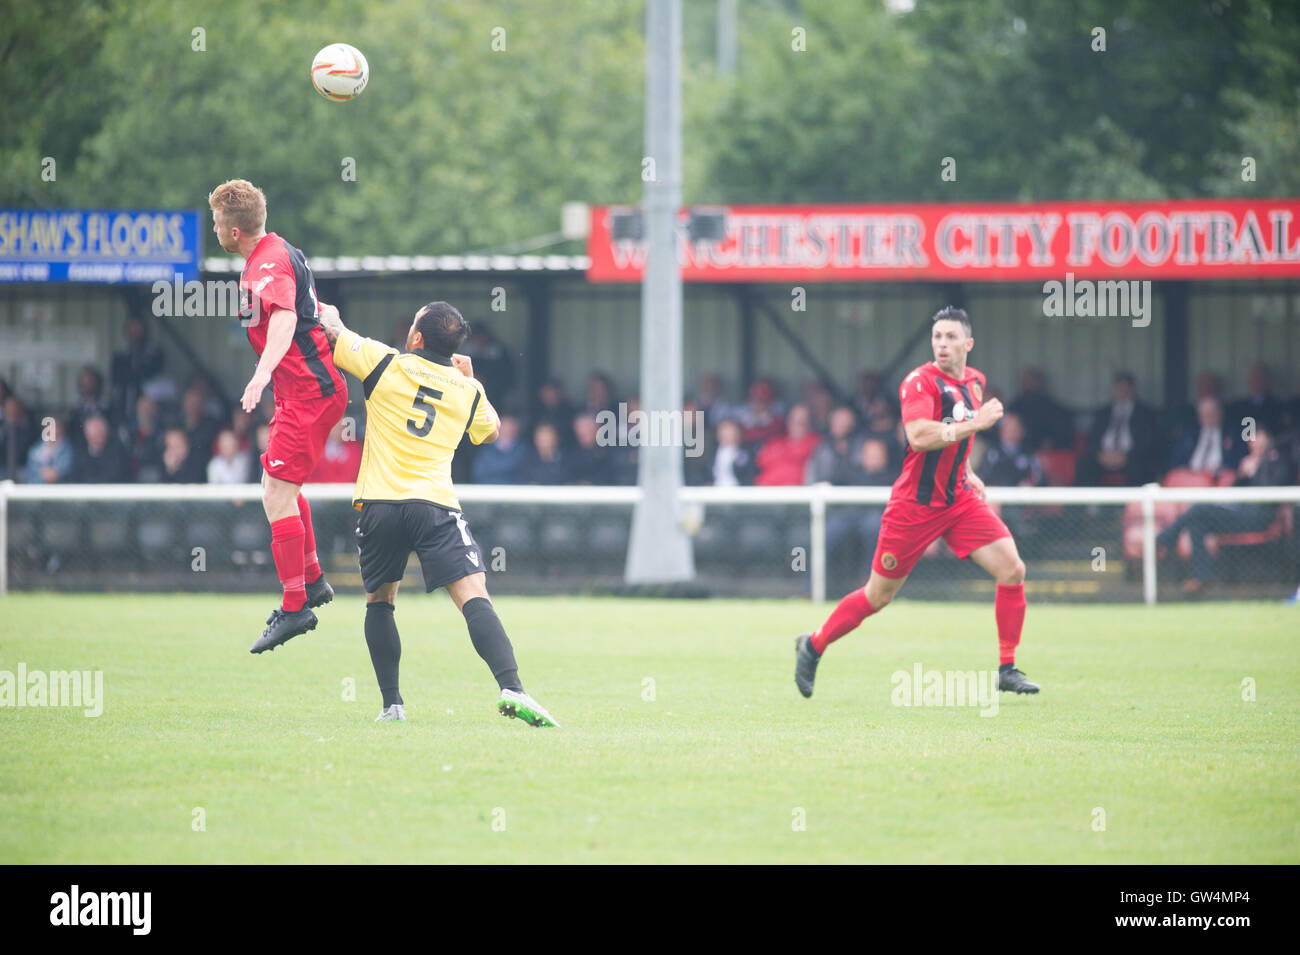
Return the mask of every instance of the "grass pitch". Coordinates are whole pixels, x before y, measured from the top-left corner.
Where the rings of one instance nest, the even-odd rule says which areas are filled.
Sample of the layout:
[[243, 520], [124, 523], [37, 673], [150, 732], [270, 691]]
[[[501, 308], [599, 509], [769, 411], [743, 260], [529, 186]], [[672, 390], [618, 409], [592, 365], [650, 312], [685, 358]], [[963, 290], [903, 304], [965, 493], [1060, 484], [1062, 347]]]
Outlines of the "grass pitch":
[[319, 629], [259, 658], [247, 652], [274, 600], [248, 597], [24, 594], [0, 600], [0, 670], [103, 670], [104, 710], [96, 719], [68, 707], [0, 707], [0, 863], [786, 862], [1289, 863], [1299, 862], [1300, 609], [1259, 603], [1164, 607], [1031, 605], [1019, 663], [1045, 690], [1036, 697], [1002, 696], [996, 716], [981, 716], [979, 706], [893, 706], [895, 671], [989, 669], [997, 664], [992, 606], [898, 602], [827, 652], [812, 700], [799, 698], [792, 682], [793, 636], [818, 624], [827, 610], [797, 601], [673, 601], [507, 597], [496, 600], [529, 689], [564, 727], [540, 731], [495, 714], [496, 688], [449, 599], [410, 594], [398, 598], [406, 724], [374, 724], [381, 705], [362, 634], [363, 602], [346, 596], [321, 609]]

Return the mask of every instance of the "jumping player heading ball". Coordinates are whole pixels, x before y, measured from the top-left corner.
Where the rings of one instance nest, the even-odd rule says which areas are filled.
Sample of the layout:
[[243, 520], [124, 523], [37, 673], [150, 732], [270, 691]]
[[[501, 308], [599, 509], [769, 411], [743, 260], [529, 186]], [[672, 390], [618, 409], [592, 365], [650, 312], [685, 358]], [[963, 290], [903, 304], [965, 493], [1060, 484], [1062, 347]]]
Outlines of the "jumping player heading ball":
[[319, 566], [309, 505], [300, 488], [313, 470], [331, 430], [345, 409], [349, 393], [318, 319], [320, 309], [313, 277], [302, 252], [274, 233], [265, 233], [266, 201], [263, 192], [246, 180], [231, 180], [217, 187], [209, 196], [217, 239], [224, 250], [244, 256], [246, 263], [240, 279], [241, 313], [245, 318], [249, 340], [259, 359], [240, 401], [245, 412], [255, 410], [268, 383], [273, 386], [275, 404], [266, 452], [262, 455], [264, 508], [271, 527], [273, 557], [283, 590], [283, 602], [266, 621], [268, 625], [250, 651], [259, 654], [317, 626], [312, 608], [329, 602], [334, 595]]
[[985, 376], [965, 363], [974, 341], [966, 311], [949, 306], [933, 316], [931, 341], [934, 359], [905, 376], [899, 392], [907, 446], [902, 473], [894, 484], [883, 518], [867, 585], [846, 595], [819, 629], [796, 639], [796, 685], [804, 698], [812, 695], [817, 666], [828, 645], [853, 630], [892, 601], [923, 552], [940, 535], [959, 558], [972, 560], [996, 579], [995, 617], [1000, 651], [1000, 690], [1034, 694], [1040, 690], [1015, 667], [1015, 652], [1020, 640], [1026, 609], [1024, 586], [1025, 568], [1009, 530], [985, 501], [983, 483], [972, 471], [968, 460], [972, 434], [992, 427], [1004, 414], [1000, 400], [983, 401]]

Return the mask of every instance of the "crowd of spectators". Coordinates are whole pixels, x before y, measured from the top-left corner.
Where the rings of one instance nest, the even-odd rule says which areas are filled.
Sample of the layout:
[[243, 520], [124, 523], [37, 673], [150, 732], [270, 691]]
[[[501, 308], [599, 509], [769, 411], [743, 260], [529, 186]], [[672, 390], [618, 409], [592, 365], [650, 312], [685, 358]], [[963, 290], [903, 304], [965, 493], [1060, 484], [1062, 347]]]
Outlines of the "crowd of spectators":
[[[205, 374], [193, 374], [180, 389], [165, 367], [163, 351], [149, 340], [145, 322], [132, 318], [126, 323], [126, 346], [112, 356], [108, 381], [101, 369], [89, 364], [78, 373], [77, 395], [71, 407], [57, 413], [36, 410], [0, 378], [0, 479], [36, 484], [77, 483], [241, 483], [261, 480], [260, 454], [265, 450], [275, 403], [270, 390], [252, 415], [222, 397]], [[361, 458], [360, 434], [350, 434], [346, 417], [333, 430], [312, 481], [354, 482]]]
[[[111, 357], [108, 376], [92, 365], [80, 370], [76, 400], [60, 415], [40, 415], [0, 380], [0, 477], [33, 483], [150, 482], [238, 483], [259, 480], [273, 403], [270, 392], [251, 416], [222, 398], [204, 374], [194, 374], [178, 389], [143, 320], [127, 322], [125, 347]], [[971, 460], [988, 485], [1060, 484], [1133, 486], [1160, 479], [1173, 468], [1221, 475], [1235, 470], [1248, 455], [1252, 435], [1265, 430], [1294, 474], [1300, 427], [1300, 397], [1275, 395], [1267, 365], [1258, 362], [1249, 371], [1246, 393], [1229, 400], [1217, 375], [1203, 371], [1195, 380], [1195, 400], [1185, 407], [1160, 409], [1145, 399], [1133, 374], [1116, 374], [1109, 402], [1094, 410], [1068, 406], [1053, 396], [1041, 370], [1025, 368], [999, 427], [978, 436]], [[700, 453], [685, 459], [686, 482], [722, 486], [803, 484], [884, 485], [898, 477], [905, 447], [894, 386], [869, 369], [859, 375], [851, 391], [838, 392], [816, 378], [784, 394], [776, 382], [763, 377], [751, 382], [742, 400], [733, 401], [718, 374], [702, 375], [686, 401], [685, 411], [704, 422]], [[622, 430], [639, 406], [638, 396], [618, 393], [611, 377], [598, 371], [587, 376], [580, 399], [572, 401], [562, 380], [545, 381], [535, 395], [518, 395], [515, 365], [507, 348], [480, 322], [465, 347], [495, 404], [517, 412], [503, 414], [498, 442], [477, 448], [465, 442], [455, 460], [456, 480], [481, 483], [627, 485], [636, 483], [638, 449]], [[345, 417], [333, 430], [312, 481], [353, 481], [359, 468], [364, 422]], [[393, 333], [404, 340], [406, 325]]]

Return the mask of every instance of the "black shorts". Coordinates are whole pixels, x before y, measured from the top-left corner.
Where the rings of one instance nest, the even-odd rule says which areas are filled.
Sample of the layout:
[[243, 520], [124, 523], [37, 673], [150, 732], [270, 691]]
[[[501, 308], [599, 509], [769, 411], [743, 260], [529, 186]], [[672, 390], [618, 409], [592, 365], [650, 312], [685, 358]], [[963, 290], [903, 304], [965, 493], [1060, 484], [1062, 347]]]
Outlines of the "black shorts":
[[479, 549], [462, 514], [430, 502], [411, 501], [407, 502], [371, 502], [362, 504], [357, 530], [361, 574], [367, 593], [375, 593], [382, 584], [402, 580], [410, 554], [414, 550], [420, 561], [427, 592], [465, 577], [485, 570]]

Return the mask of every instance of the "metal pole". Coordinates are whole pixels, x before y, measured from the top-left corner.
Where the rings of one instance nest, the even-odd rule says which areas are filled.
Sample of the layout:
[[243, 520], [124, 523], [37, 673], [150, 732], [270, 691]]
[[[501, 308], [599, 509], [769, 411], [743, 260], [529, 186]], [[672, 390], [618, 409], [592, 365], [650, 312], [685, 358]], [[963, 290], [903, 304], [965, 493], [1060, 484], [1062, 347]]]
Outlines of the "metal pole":
[[[681, 203], [681, 111], [680, 68], [681, 0], [649, 0], [647, 7], [647, 42], [645, 132], [647, 163], [643, 163], [645, 218], [648, 255], [642, 289], [641, 357], [641, 400], [646, 422], [679, 420], [682, 412], [682, 289], [677, 253], [676, 220]], [[638, 482], [644, 494], [635, 507], [626, 566], [626, 580], [632, 584], [680, 582], [695, 578], [691, 541], [681, 526], [679, 496], [683, 483], [683, 443], [675, 428], [666, 440], [661, 428], [642, 428], [642, 442], [638, 448]]]
[[8, 535], [7, 531], [8, 515], [9, 490], [13, 485], [12, 480], [0, 481], [0, 597], [7, 597], [8, 571]]
[[735, 73], [737, 58], [737, 0], [718, 0], [717, 19], [717, 47], [716, 56], [718, 73], [724, 75]]
[[1150, 482], [1142, 487], [1141, 507], [1143, 520], [1143, 582], [1144, 600], [1147, 606], [1152, 606], [1156, 603], [1157, 585], [1157, 571], [1156, 538], [1153, 490], [1160, 486]]
[[811, 549], [810, 562], [811, 584], [811, 600], [817, 604], [826, 600], [826, 502], [822, 485], [813, 485], [810, 503], [811, 529]]

